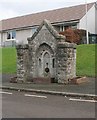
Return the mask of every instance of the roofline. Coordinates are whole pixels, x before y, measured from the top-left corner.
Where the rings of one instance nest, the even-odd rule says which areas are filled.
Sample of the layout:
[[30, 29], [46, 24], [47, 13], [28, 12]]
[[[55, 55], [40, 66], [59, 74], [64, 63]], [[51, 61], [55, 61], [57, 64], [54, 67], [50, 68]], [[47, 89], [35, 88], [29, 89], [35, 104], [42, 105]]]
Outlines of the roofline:
[[[97, 2], [93, 2], [94, 4], [92, 6], [87, 12], [88, 13], [91, 8], [92, 10], [92, 8], [96, 3]], [[86, 15], [86, 11], [85, 13], [80, 19], [80, 20]], [[88, 4], [89, 4], [89, 3], [88, 2]]]
[[[35, 25], [31, 26], [28, 26], [15, 28], [11, 29], [1, 30], [0, 32], [5, 31], [18, 30], [16, 31], [21, 30], [26, 30], [34, 27], [38, 27], [40, 25]], [[79, 19], [75, 19], [77, 20], [64, 21], [58, 22], [53, 22], [50, 24], [55, 25], [60, 25], [66, 23], [73, 23], [71, 22], [79, 23]]]
[[71, 21], [71, 24], [74, 20], [75, 23], [78, 23], [80, 19], [77, 19], [68, 21], [54, 22], [50, 24], [56, 25], [57, 24], [58, 25], [66, 23], [70, 23]]
[[[81, 5], [77, 5], [66, 7], [55, 9], [46, 11], [34, 13], [26, 15], [14, 17], [13, 18], [5, 19], [1, 20], [0, 22], [6, 21], [12, 19], [24, 17], [31, 15], [37, 14], [41, 14], [42, 13], [54, 11], [66, 8], [77, 7], [75, 6], [86, 5], [84, 4], [79, 4]], [[30, 28], [36, 26], [40, 26], [36, 24], [37, 25], [34, 25], [26, 26], [27, 25], [19, 27], [9, 29], [5, 29], [3, 30], [2, 27], [0, 31], [4, 31], [16, 29], [15, 30], [25, 29]], [[65, 23], [63, 22], [68, 22], [70, 21], [61, 21], [61, 22], [54, 22], [50, 24], [62, 24], [62, 22]], [[92, 5], [96, 4], [96, 2], [92, 2], [90, 3], [86, 3], [89, 4], [94, 4]], [[78, 22], [81, 18], [82, 19], [82, 17], [78, 19]], [[74, 20], [69, 20], [72, 21], [76, 21], [76, 19]], [[84, 13], [83, 17], [85, 15]]]

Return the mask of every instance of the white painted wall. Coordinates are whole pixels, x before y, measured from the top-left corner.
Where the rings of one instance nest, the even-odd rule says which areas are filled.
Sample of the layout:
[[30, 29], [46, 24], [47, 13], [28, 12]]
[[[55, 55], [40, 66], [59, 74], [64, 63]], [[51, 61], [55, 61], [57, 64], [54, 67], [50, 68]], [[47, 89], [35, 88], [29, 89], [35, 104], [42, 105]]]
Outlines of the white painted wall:
[[7, 39], [7, 32], [3, 32], [2, 35], [3, 42], [5, 42]]
[[[93, 5], [93, 6], [87, 13], [87, 26], [89, 27], [87, 27], [89, 32], [95, 34], [96, 33], [95, 28], [95, 5]], [[85, 29], [86, 31], [86, 15], [80, 20], [79, 25], [79, 29]]]
[[[4, 32], [2, 33], [1, 40], [2, 40], [2, 46], [6, 46], [8, 44], [8, 45], [12, 42], [10, 42], [11, 40], [10, 39], [7, 39], [7, 32]], [[6, 41], [7, 41], [7, 42]], [[6, 43], [5, 42], [6, 42]]]
[[95, 32], [97, 35], [97, 4], [96, 2], [95, 13]]
[[25, 30], [20, 30], [16, 31], [16, 41], [20, 43], [21, 44], [27, 44], [27, 38], [32, 36], [32, 29], [29, 29]]
[[[32, 36], [33, 32], [32, 28], [28, 28], [30, 29], [22, 30], [17, 30], [16, 33], [16, 39], [14, 39], [14, 40], [20, 44], [27, 44], [28, 40], [27, 42], [27, 38]], [[2, 38], [1, 36], [1, 32], [0, 35], [0, 44], [2, 39], [3, 45], [5, 45], [5, 41], [8, 41], [6, 42], [10, 41], [9, 42], [12, 41], [13, 39], [7, 39], [7, 31], [6, 31], [2, 33]]]

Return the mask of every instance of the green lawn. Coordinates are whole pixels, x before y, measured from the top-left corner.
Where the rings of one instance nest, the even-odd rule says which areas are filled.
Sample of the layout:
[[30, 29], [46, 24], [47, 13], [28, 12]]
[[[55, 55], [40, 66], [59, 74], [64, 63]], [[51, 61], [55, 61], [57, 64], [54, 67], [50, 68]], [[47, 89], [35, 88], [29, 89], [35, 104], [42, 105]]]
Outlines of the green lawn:
[[[97, 47], [97, 45], [95, 45], [89, 44], [91, 45], [78, 45], [77, 48], [77, 56], [76, 69], [77, 75], [82, 76], [86, 75], [87, 76], [95, 76], [95, 46]], [[2, 53], [2, 67], [0, 63], [0, 73], [1, 71], [1, 66], [2, 68], [2, 73], [16, 73], [16, 49], [14, 48], [2, 48], [2, 52], [1, 51], [1, 47], [0, 50], [0, 56], [1, 54]]]
[[16, 71], [16, 49], [14, 48], [2, 48], [2, 73], [15, 73]]
[[87, 45], [81, 45], [77, 46], [77, 56], [76, 69], [77, 75], [78, 75], [85, 76], [83, 75], [90, 76], [95, 76], [95, 49], [97, 46], [97, 45], [91, 44]]

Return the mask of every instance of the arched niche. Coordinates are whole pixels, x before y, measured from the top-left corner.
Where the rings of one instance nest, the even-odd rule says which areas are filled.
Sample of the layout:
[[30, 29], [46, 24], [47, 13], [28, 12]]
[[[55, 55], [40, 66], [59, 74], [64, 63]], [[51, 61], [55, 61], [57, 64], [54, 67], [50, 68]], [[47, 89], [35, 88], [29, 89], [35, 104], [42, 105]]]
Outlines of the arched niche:
[[[36, 69], [37, 73], [37, 77], [44, 77], [48, 76], [48, 73], [50, 77], [54, 76], [55, 72], [54, 74], [54, 66], [55, 62], [54, 64], [55, 60], [54, 51], [52, 49], [48, 44], [44, 43], [40, 45], [36, 51], [36, 67], [37, 71]], [[49, 70], [49, 71], [47, 74], [46, 69], [47, 67]]]

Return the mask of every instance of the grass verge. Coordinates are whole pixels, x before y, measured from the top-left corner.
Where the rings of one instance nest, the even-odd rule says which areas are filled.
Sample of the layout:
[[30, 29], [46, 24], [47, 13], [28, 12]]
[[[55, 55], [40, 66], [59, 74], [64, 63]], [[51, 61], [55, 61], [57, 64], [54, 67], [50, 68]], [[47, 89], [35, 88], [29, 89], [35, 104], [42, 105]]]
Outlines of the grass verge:
[[77, 56], [76, 67], [76, 71], [78, 76], [90, 76], [94, 77], [95, 75], [95, 49], [97, 46], [97, 45], [93, 44], [88, 44], [90, 45], [83, 44], [85, 45], [81, 45], [77, 46]]
[[16, 49], [14, 48], [2, 48], [2, 73], [16, 73]]
[[[93, 44], [88, 44], [90, 45], [83, 44], [85, 45], [78, 45], [77, 48], [77, 55], [76, 68], [76, 72], [78, 76], [90, 76], [94, 77], [95, 75], [95, 49], [97, 46], [97, 45]], [[16, 73], [16, 49], [14, 48], [2, 48], [2, 64], [0, 64], [0, 69], [1, 67], [2, 69], [2, 73]], [[0, 70], [1, 73], [1, 69]]]

